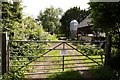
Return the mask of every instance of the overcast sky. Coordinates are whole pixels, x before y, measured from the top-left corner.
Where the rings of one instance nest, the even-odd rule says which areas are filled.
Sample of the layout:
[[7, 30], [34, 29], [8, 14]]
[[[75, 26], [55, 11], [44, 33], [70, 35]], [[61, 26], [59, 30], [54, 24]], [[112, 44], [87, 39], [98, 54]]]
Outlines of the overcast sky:
[[87, 4], [89, 1], [90, 0], [23, 0], [22, 5], [25, 6], [27, 6], [23, 9], [23, 13], [26, 15], [32, 16], [32, 17], [36, 18], [39, 13], [40, 10], [44, 10], [44, 9], [49, 7], [52, 6], [56, 8], [60, 8], [63, 9], [64, 12], [68, 9], [72, 7], [77, 6], [79, 7], [79, 5], [81, 9], [86, 9], [90, 6]]

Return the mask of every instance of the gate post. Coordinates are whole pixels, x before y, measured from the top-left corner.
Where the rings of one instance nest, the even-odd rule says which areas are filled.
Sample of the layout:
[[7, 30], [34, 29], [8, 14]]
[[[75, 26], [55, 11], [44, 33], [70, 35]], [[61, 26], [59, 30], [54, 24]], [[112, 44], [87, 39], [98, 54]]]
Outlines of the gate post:
[[8, 70], [8, 59], [7, 55], [8, 57], [7, 52], [7, 33], [2, 33], [2, 74], [3, 76], [5, 72], [6, 74]]
[[2, 70], [2, 58], [1, 60], [2, 56], [2, 34], [0, 30], [0, 78], [1, 80]]
[[105, 61], [104, 65], [109, 65], [110, 64], [111, 54], [110, 56], [111, 50], [111, 43], [112, 45], [111, 41], [112, 43], [111, 39], [111, 35], [109, 34], [107, 34], [106, 42], [105, 47]]
[[[62, 61], [62, 71], [64, 71], [64, 56], [63, 54]], [[63, 50], [65, 50], [65, 43], [63, 41]]]

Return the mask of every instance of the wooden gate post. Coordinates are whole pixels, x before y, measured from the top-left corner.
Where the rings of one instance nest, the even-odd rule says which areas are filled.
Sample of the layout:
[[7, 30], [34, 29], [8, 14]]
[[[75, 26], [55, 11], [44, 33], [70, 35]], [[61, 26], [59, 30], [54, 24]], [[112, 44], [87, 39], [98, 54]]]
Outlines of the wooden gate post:
[[[64, 56], [63, 54], [62, 63], [62, 71], [64, 71]], [[65, 43], [63, 41], [63, 50], [65, 50]]]
[[110, 56], [111, 50], [111, 43], [112, 45], [111, 36], [110, 34], [107, 34], [105, 47], [105, 61], [104, 65], [109, 65], [110, 64], [111, 54]]
[[7, 33], [2, 33], [2, 74], [3, 76], [5, 72], [6, 74], [8, 70], [8, 63], [7, 50]]

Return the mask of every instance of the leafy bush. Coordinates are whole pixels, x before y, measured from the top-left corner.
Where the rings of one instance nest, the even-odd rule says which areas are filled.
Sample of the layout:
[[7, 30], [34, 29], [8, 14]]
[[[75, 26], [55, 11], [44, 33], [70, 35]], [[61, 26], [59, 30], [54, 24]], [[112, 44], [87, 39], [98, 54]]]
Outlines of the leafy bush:
[[104, 53], [103, 49], [95, 45], [89, 44], [79, 44], [77, 47], [78, 50], [87, 55], [100, 55]]
[[[12, 40], [52, 40], [56, 39], [56, 36], [55, 35], [51, 35], [46, 32], [42, 29], [41, 23], [37, 23], [33, 18], [29, 17], [27, 17], [23, 19], [22, 12], [22, 8], [20, 4], [22, 2], [18, 2], [16, 3], [11, 4], [7, 3], [2, 3], [3, 6], [2, 7], [7, 10], [4, 11], [6, 11], [4, 15], [10, 15], [8, 16], [4, 16], [4, 18], [1, 25], [1, 22], [0, 25], [2, 26], [3, 30], [3, 32], [7, 32], [9, 36], [9, 39]], [[16, 67], [12, 69], [10, 67], [10, 72], [5, 74], [3, 77], [3, 80], [21, 80], [22, 77], [24, 77], [23, 74], [23, 72], [19, 71], [16, 72], [16, 70], [20, 68], [19, 64], [20, 65], [24, 65], [27, 63], [23, 63], [19, 61], [22, 60], [24, 60], [30, 62], [28, 61], [34, 59], [30, 57], [26, 58], [19, 58], [16, 56], [38, 56], [39, 53], [43, 53], [45, 51], [26, 50], [22, 50], [12, 51], [11, 49], [10, 54], [11, 57], [10, 58], [11, 62], [10, 60], [10, 65], [18, 65], [17, 67]], [[30, 49], [39, 48], [43, 48], [47, 45], [44, 43], [40, 44], [34, 43], [25, 43], [19, 42], [21, 43], [13, 42], [10, 44], [10, 48], [13, 49], [25, 49], [32, 48]]]
[[[22, 67], [22, 66], [26, 64], [30, 61], [36, 59], [36, 58], [32, 56], [39, 56], [45, 52], [45, 50], [34, 50], [36, 49], [40, 49], [44, 48], [48, 45], [47, 43], [31, 42], [13, 42], [11, 43], [10, 44], [10, 48], [13, 49], [18, 49], [16, 50], [11, 50], [10, 53], [11, 58], [10, 56], [10, 58], [11, 62], [10, 60], [10, 65], [19, 65], [16, 67], [11, 67], [10, 70], [11, 70], [9, 74], [5, 74], [8, 75], [15, 77], [14, 76], [16, 77], [14, 78], [18, 78], [15, 76], [18, 76], [20, 74], [16, 75], [18, 73], [14, 72], [16, 73], [10, 73], [15, 71], [14, 70], [14, 69], [17, 70]], [[27, 18], [25, 18], [22, 23], [15, 22], [13, 25], [13, 26], [17, 26], [15, 27], [17, 28], [13, 29], [14, 35], [12, 35], [10, 39], [15, 40], [57, 40], [56, 36], [54, 35], [55, 34], [51, 35], [43, 30], [41, 26], [33, 21], [35, 20], [29, 17]], [[26, 72], [29, 70], [25, 70], [29, 67], [31, 66], [27, 66], [25, 67], [24, 68], [24, 72]], [[21, 62], [23, 61], [29, 61], [27, 62]], [[27, 50], [27, 49], [31, 49], [32, 50]], [[23, 57], [26, 56], [28, 57]], [[22, 50], [23, 49], [25, 50]], [[20, 57], [17, 57], [18, 56]]]
[[113, 47], [111, 49], [111, 56], [119, 55], [119, 50], [117, 48]]
[[12, 71], [8, 73], [5, 73], [2, 78], [2, 80], [23, 80], [25, 77], [24, 73], [20, 71], [14, 72], [16, 71]]

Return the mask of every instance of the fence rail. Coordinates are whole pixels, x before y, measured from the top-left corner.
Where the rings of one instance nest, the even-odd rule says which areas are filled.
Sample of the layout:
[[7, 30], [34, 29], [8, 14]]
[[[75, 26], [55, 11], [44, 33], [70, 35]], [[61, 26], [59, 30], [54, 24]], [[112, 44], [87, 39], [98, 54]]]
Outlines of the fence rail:
[[51, 40], [53, 41], [49, 40], [9, 40], [9, 43], [16, 42], [29, 42], [42, 43], [62, 43], [60, 42], [65, 43], [87, 43], [96, 42], [94, 41], [67, 41], [61, 40], [57, 41]]
[[[77, 61], [84, 60], [89, 60], [87, 59], [83, 58], [85, 59], [68, 59], [63, 61], [75, 61], [73, 60]], [[37, 62], [48, 62], [48, 60], [42, 60], [43, 61], [39, 60], [34, 61]], [[25, 60], [27, 61], [23, 60], [19, 60], [19, 63], [20, 62], [29, 62], [31, 60]], [[49, 60], [51, 62], [58, 62], [63, 60]], [[101, 60], [101, 58], [91, 58], [97, 60]], [[18, 60], [10, 60], [13, 61], [18, 61]], [[61, 56], [60, 55], [60, 57], [61, 57]]]
[[[39, 56], [14, 56], [16, 57], [10, 56], [10, 58], [26, 58], [30, 57], [33, 58], [37, 58]], [[82, 55], [65, 55], [65, 57], [71, 57], [80, 56], [84, 56]], [[46, 57], [63, 57], [61, 56], [43, 56]], [[91, 58], [94, 59], [102, 59], [100, 58]], [[87, 55], [86, 54], [86, 56], [87, 56]], [[89, 57], [90, 57], [90, 56], [89, 55]], [[83, 60], [84, 60], [84, 59], [83, 58]]]
[[[31, 64], [27, 66], [51, 66], [58, 65], [62, 65], [64, 64]], [[79, 64], [84, 64], [93, 63], [95, 62], [86, 62], [76, 63], [72, 62], [74, 63], [69, 63], [63, 65], [68, 65]], [[10, 65], [10, 67], [18, 67], [18, 65]], [[23, 65], [19, 65], [19, 67], [25, 66]], [[100, 61], [99, 61], [97, 62], [102, 62]]]

